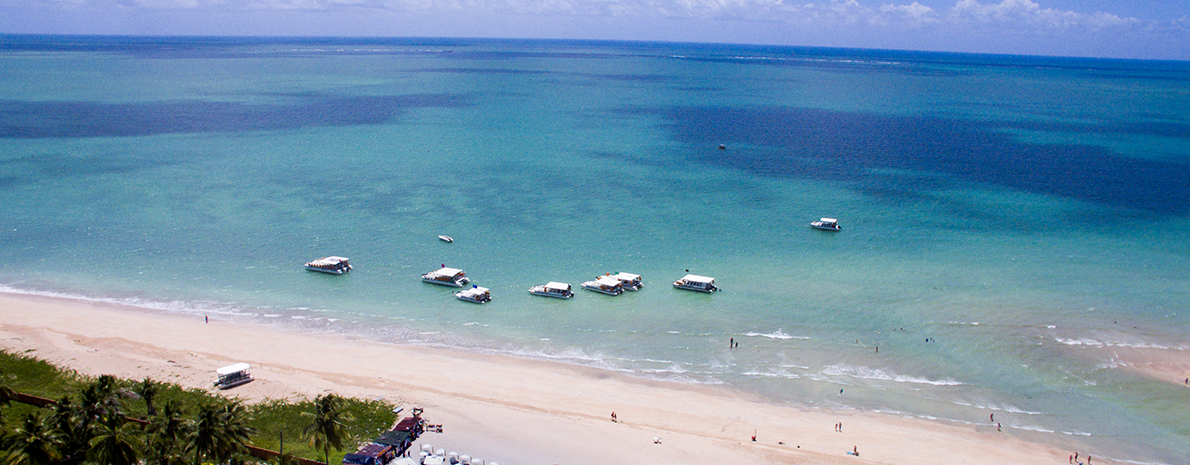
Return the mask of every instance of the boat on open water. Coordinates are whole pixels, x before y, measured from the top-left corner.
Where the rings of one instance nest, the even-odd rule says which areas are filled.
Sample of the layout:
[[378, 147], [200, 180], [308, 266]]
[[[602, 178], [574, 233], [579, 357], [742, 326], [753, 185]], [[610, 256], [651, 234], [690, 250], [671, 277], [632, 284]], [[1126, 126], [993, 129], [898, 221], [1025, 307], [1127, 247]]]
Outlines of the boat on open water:
[[318, 259], [305, 263], [306, 270], [332, 274], [341, 275], [350, 271], [353, 269], [349, 262], [348, 258], [333, 256]]
[[673, 286], [678, 289], [689, 290], [708, 293], [716, 292], [720, 290], [714, 285], [714, 278], [710, 277], [689, 274], [674, 282]]
[[470, 278], [468, 278], [463, 270], [443, 266], [442, 268], [423, 274], [420, 279], [424, 282], [454, 287], [462, 287], [470, 283]]
[[621, 272], [610, 276], [620, 281], [625, 291], [636, 291], [643, 288], [642, 277], [636, 274]]
[[532, 287], [528, 290], [529, 293], [535, 295], [549, 297], [564, 299], [571, 299], [574, 295], [570, 284], [557, 282], [549, 282], [545, 284]]
[[453, 238], [449, 236], [443, 235], [439, 235], [438, 237], [441, 241], [449, 243], [453, 243]]
[[608, 276], [600, 276], [594, 280], [582, 283], [582, 287], [588, 290], [614, 296], [618, 296], [624, 292], [623, 286], [619, 280]]
[[838, 223], [838, 219], [824, 217], [817, 221], [815, 221], [810, 223], [810, 226], [815, 229], [833, 231], [840, 231], [841, 227]]
[[477, 286], [473, 286], [472, 288], [461, 291], [454, 294], [459, 300], [475, 303], [485, 304], [491, 301], [491, 294], [489, 289]]

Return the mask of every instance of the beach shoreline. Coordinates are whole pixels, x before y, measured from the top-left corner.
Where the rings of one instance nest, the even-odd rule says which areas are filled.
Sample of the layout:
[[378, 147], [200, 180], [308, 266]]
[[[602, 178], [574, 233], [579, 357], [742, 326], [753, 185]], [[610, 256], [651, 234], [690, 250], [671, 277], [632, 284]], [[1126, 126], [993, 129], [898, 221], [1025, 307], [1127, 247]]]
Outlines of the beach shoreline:
[[[507, 464], [594, 464], [644, 462], [725, 463], [866, 463], [921, 464], [949, 463], [961, 457], [978, 457], [998, 463], [1056, 463], [1068, 453], [1047, 445], [1027, 442], [987, 427], [961, 427], [878, 413], [809, 411], [767, 403], [755, 396], [722, 388], [641, 379], [593, 368], [544, 361], [361, 340], [338, 334], [285, 332], [267, 326], [217, 320], [206, 323], [201, 316], [42, 296], [0, 294], [1, 336], [5, 350], [24, 353], [91, 375], [109, 374], [132, 379], [151, 378], [209, 391], [215, 368], [237, 362], [250, 363], [257, 381], [223, 393], [249, 401], [308, 398], [327, 393], [388, 401], [407, 408], [424, 406], [429, 422], [444, 424], [444, 434], [427, 434], [421, 441]], [[827, 427], [843, 422], [843, 433]], [[858, 449], [859, 457], [846, 453]], [[619, 421], [610, 421], [613, 410]]]

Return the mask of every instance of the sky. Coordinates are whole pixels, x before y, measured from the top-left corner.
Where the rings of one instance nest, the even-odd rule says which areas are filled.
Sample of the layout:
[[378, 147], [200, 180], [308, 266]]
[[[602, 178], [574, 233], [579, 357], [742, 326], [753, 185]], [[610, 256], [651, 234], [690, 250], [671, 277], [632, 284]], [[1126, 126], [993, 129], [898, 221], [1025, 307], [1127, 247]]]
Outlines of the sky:
[[396, 37], [444, 37], [582, 39], [789, 45], [1061, 56], [1190, 60], [1190, 0], [576, 0], [0, 0], [0, 33], [27, 34]]

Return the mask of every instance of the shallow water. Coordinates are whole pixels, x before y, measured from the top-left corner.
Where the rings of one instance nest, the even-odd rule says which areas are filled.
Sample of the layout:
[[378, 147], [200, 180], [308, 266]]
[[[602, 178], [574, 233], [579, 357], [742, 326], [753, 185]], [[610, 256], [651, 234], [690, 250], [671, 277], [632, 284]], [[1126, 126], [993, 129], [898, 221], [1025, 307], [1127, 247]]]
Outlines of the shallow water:
[[[0, 236], [0, 290], [54, 294], [368, 335], [379, 340], [449, 346], [584, 364], [653, 378], [726, 385], [809, 408], [874, 410], [984, 427], [992, 412], [1007, 432], [1108, 458], [1147, 463], [1187, 462], [1190, 389], [1138, 375], [1113, 355], [1113, 348], [1144, 348], [1179, 356], [1190, 349], [1186, 258], [1190, 253], [1190, 65], [1175, 63], [824, 49], [636, 43], [444, 40], [117, 39], [0, 37], [0, 199], [5, 219]], [[447, 288], [422, 284], [416, 276], [442, 265], [464, 268], [477, 284], [492, 289], [494, 302], [482, 306], [456, 301]], [[581, 290], [580, 282], [617, 270], [643, 274], [646, 288], [613, 298]], [[301, 263], [325, 255], [350, 256], [356, 270], [344, 277], [305, 272]], [[709, 295], [674, 290], [669, 283], [688, 272], [715, 277], [723, 292]], [[578, 295], [569, 301], [532, 297], [525, 289], [547, 281], [569, 282]], [[810, 230], [807, 223], [824, 215], [841, 219], [840, 233]]]

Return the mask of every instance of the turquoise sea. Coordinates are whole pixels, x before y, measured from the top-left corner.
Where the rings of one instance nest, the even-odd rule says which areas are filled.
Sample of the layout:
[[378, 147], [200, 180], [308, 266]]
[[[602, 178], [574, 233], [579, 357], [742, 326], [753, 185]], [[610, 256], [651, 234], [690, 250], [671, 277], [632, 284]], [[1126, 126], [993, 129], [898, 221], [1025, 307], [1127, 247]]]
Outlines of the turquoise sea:
[[[300, 331], [336, 331], [396, 343], [433, 345], [582, 364], [644, 377], [731, 387], [804, 408], [887, 412], [995, 432], [989, 414], [1010, 434], [1125, 463], [1190, 463], [1190, 387], [1137, 372], [1131, 352], [1187, 360], [1190, 351], [1190, 63], [703, 44], [435, 39], [289, 39], [0, 36], [0, 291], [119, 302], [155, 309], [261, 322]], [[462, 268], [495, 299], [483, 306], [455, 300], [450, 289], [420, 283], [418, 275], [444, 265]], [[646, 288], [614, 298], [578, 289], [580, 282], [617, 270], [643, 274]], [[325, 255], [349, 256], [356, 270], [343, 277], [306, 272], [301, 263]], [[674, 290], [669, 283], [688, 272], [715, 277], [723, 292], [711, 295]], [[526, 288], [549, 281], [570, 282], [578, 295], [569, 301], [531, 297]], [[812, 231], [807, 223], [824, 216], [840, 218], [842, 232]]]

